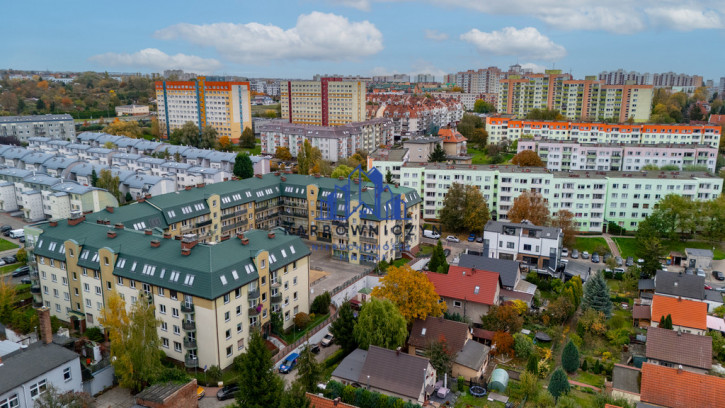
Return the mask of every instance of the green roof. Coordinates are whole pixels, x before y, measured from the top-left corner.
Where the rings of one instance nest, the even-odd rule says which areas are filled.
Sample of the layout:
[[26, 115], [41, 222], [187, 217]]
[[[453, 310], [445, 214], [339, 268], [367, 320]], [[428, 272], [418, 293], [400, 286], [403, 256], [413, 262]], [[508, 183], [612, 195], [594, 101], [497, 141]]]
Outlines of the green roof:
[[[269, 251], [269, 266], [273, 271], [311, 254], [298, 236], [289, 235], [280, 229], [275, 230], [275, 238], [269, 239], [267, 231], [253, 230], [244, 233], [250, 244], [244, 245], [236, 238], [213, 244], [197, 244], [188, 256], [181, 255], [181, 240], [164, 239], [156, 235], [149, 235], [130, 229], [111, 229], [118, 235], [114, 238], [107, 237], [108, 226], [86, 221], [71, 227], [64, 219], [55, 227], [46, 224], [33, 252], [37, 255], [65, 261], [64, 241], [71, 239], [81, 245], [79, 265], [94, 269], [99, 269], [98, 249], [108, 248], [118, 255], [114, 271], [115, 275], [158, 286], [207, 299], [214, 299], [258, 279], [259, 275], [253, 259], [261, 250]], [[150, 240], [160, 240], [160, 246], [155, 248], [151, 246]]]

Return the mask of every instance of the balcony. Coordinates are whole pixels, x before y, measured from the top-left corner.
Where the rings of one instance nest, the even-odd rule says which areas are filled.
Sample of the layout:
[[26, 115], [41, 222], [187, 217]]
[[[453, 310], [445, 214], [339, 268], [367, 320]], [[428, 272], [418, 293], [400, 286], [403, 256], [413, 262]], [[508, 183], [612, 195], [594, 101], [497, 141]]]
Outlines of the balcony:
[[254, 307], [250, 307], [249, 306], [248, 311], [249, 316], [256, 316], [260, 314], [262, 309], [263, 308]]
[[278, 294], [276, 295], [272, 295], [271, 298], [271, 303], [276, 304], [278, 304], [282, 302], [283, 298], [282, 294]]
[[194, 313], [194, 304], [189, 303], [181, 302], [181, 312], [184, 313], [191, 314], [189, 313]]
[[33, 294], [40, 294], [41, 292], [41, 288], [38, 286], [33, 286], [30, 288], [30, 292]]
[[261, 326], [260, 321], [250, 321], [250, 330], [254, 330], [254, 329], [258, 330]]
[[186, 349], [197, 349], [197, 343], [195, 339], [184, 338], [183, 344]]
[[183, 330], [188, 331], [194, 331], [196, 330], [195, 321], [183, 320], [182, 325]]
[[281, 281], [276, 279], [274, 279], [270, 281], [270, 284], [271, 288], [280, 288], [281, 286]]
[[198, 366], [198, 359], [197, 357], [187, 356], [185, 358], [185, 366], [188, 368], [197, 368]]
[[260, 297], [260, 293], [259, 289], [252, 289], [248, 291], [248, 293], [247, 297], [250, 299], [256, 299]]
[[208, 220], [196, 223], [196, 226], [197, 228], [202, 227], [208, 225], [210, 225], [212, 222], [211, 218], [210, 220]]
[[361, 236], [360, 237], [361, 241], [376, 244], [378, 243], [378, 238], [376, 237], [372, 237], [363, 235]]

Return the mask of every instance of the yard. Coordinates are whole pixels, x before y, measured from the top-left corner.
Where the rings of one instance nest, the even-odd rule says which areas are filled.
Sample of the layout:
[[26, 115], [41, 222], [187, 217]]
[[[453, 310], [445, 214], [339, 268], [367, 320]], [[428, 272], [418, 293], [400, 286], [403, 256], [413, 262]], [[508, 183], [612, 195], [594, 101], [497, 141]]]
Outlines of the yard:
[[[491, 164], [491, 159], [485, 151], [474, 148], [470, 146], [467, 149], [468, 154], [472, 156], [472, 164], [481, 164], [479, 165]], [[509, 163], [514, 155], [513, 153], [504, 153], [503, 156], [504, 160], [503, 164]]]
[[[573, 248], [577, 249], [581, 252], [586, 251], [590, 253], [598, 252], [600, 255], [604, 253], [603, 250], [609, 252], [607, 243], [604, 238], [598, 237], [577, 237]], [[570, 253], [572, 248], [569, 247]]]
[[0, 251], [3, 251], [11, 249], [17, 248], [20, 247], [16, 244], [12, 242], [5, 239], [0, 239]]
[[287, 344], [291, 344], [303, 337], [306, 333], [314, 328], [328, 317], [329, 317], [329, 314], [322, 315], [316, 315], [314, 319], [308, 325], [304, 330], [298, 330], [293, 328], [291, 332], [283, 334], [280, 336]]
[[0, 275], [3, 275], [11, 272], [18, 268], [21, 265], [18, 263], [13, 263], [15, 264], [3, 265], [5, 266], [0, 266]]
[[[712, 249], [714, 248], [714, 260], [720, 260], [725, 259], [725, 252], [722, 247], [714, 246], [708, 242], [696, 241], [687, 241], [683, 242], [678, 240], [662, 240], [663, 249], [668, 253], [674, 251], [684, 254], [685, 248]], [[613, 239], [619, 248], [622, 257], [635, 257], [638, 249], [636, 238], [613, 237]]]

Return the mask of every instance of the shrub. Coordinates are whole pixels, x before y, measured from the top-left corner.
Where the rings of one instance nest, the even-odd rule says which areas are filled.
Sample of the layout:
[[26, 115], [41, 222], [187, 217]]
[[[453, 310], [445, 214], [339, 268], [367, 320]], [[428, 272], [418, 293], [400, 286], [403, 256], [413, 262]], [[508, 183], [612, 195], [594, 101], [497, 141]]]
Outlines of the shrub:
[[514, 349], [517, 357], [524, 359], [528, 359], [533, 350], [534, 346], [532, 339], [522, 333], [517, 333], [513, 335], [514, 341]]
[[562, 357], [562, 366], [568, 373], [572, 373], [576, 372], [579, 367], [580, 363], [579, 356], [579, 351], [575, 344], [570, 340], [566, 345], [563, 350]]
[[319, 314], [323, 315], [329, 313], [329, 309], [331, 301], [331, 294], [327, 291], [322, 294], [318, 295], [314, 300], [312, 304], [310, 309], [311, 313]]
[[588, 366], [587, 359], [585, 358], [582, 363], [581, 368], [582, 371], [586, 371], [588, 370]]
[[463, 376], [458, 376], [457, 381], [457, 387], [459, 392], [463, 392], [465, 387], [465, 381]]
[[84, 332], [84, 336], [88, 338], [90, 340], [96, 342], [102, 342], [106, 339], [101, 329], [97, 327], [90, 327]]
[[309, 315], [303, 312], [301, 312], [294, 316], [294, 323], [298, 330], [299, 329], [303, 329], [308, 326], [310, 322], [310, 318]]

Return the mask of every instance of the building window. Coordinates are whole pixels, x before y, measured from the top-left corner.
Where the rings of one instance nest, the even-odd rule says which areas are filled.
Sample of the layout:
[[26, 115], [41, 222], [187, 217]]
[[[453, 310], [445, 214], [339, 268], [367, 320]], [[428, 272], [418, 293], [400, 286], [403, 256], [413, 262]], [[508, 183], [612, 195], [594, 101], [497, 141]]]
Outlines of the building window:
[[10, 396], [6, 399], [0, 400], [0, 408], [14, 408], [19, 407], [19, 401], [18, 396], [19, 395], [15, 394], [11, 396]]
[[239, 339], [241, 340], [238, 340], [237, 344], [238, 350], [242, 350], [244, 347], [244, 339]]
[[296, 300], [294, 301], [298, 300], [298, 292], [294, 292], [293, 295], [293, 300]]
[[181, 348], [181, 343], [175, 341], [174, 344], [174, 350], [178, 352], [181, 352], [182, 346]]
[[164, 288], [160, 287], [157, 287], [157, 295], [164, 298], [165, 292]]
[[107, 290], [110, 290], [108, 291], [112, 290], [112, 285], [111, 281], [107, 281]]
[[225, 321], [226, 322], [230, 321], [230, 312], [228, 311], [224, 313], [224, 317]]
[[130, 280], [130, 288], [135, 288], [136, 286], [136, 282], [134, 280]]
[[461, 301], [457, 301], [457, 300], [453, 302], [454, 306], [455, 307], [459, 308], [463, 306], [462, 305]]
[[231, 337], [231, 329], [227, 329], [225, 333], [226, 337], [226, 340], [229, 340]]
[[241, 297], [241, 288], [237, 288], [235, 291], [235, 298], [237, 298]]
[[228, 293], [224, 295], [224, 304], [228, 304], [230, 301], [230, 293], [229, 295]]
[[178, 318], [179, 316], [179, 310], [176, 308], [172, 308], [172, 317]]
[[288, 311], [286, 311], [284, 316], [284, 320], [287, 321], [291, 320], [290, 319], [290, 312]]
[[117, 276], [117, 284], [121, 286], [123, 286], [123, 278], [119, 276], [118, 278]]
[[237, 326], [237, 332], [240, 333], [243, 331], [243, 325], [240, 323], [238, 323]]
[[63, 370], [63, 377], [66, 382], [71, 380], [72, 379], [71, 370], [71, 369], [72, 368], [68, 367]]
[[161, 338], [162, 342], [162, 347], [167, 348], [169, 348], [169, 342], [168, 338], [163, 337]]
[[44, 379], [30, 386], [30, 393], [32, 398], [34, 399], [46, 391], [47, 387], [46, 380]]
[[168, 331], [168, 324], [165, 322], [161, 322], [161, 325], [160, 326], [162, 331]]
[[231, 357], [233, 353], [233, 348], [232, 346], [228, 346], [226, 349], [227, 357]]
[[166, 305], [160, 304], [159, 307], [160, 313], [162, 314], [166, 314]]

